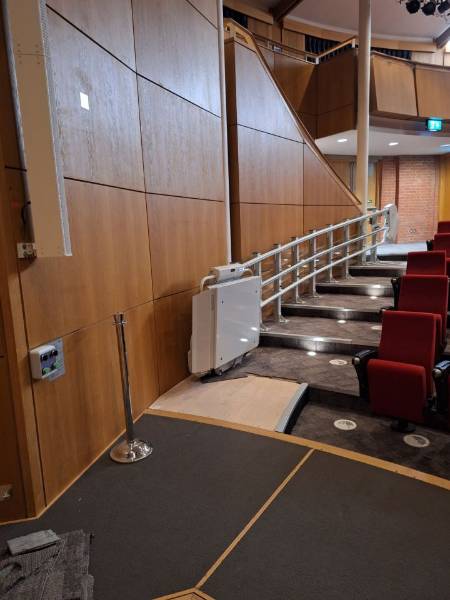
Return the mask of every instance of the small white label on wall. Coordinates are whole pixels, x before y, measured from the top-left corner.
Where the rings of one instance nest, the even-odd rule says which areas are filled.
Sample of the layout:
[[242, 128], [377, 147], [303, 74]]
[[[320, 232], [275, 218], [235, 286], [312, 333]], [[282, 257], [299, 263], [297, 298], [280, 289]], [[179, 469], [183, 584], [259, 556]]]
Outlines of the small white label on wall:
[[90, 110], [89, 103], [89, 99], [88, 95], [82, 92], [80, 92], [80, 104], [82, 108], [86, 110]]

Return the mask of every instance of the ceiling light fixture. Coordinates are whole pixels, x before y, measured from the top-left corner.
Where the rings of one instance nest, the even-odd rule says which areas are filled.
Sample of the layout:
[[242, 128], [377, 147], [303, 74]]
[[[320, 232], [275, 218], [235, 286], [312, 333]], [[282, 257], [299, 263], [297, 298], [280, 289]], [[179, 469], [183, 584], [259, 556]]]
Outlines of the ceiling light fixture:
[[346, 138], [340, 138], [342, 139], [338, 139], [337, 142], [340, 143], [344, 143], [348, 141], [348, 139]]
[[424, 15], [429, 16], [435, 15], [436, 9], [440, 16], [448, 16], [450, 9], [450, 0], [399, 0], [400, 4], [404, 2], [407, 10], [410, 14], [416, 14], [421, 10]]
[[410, 0], [406, 2], [406, 7], [409, 13], [413, 14], [418, 12], [420, 8], [420, 1], [418, 0]]
[[427, 16], [433, 16], [436, 10], [436, 2], [433, 0], [431, 0], [427, 2], [422, 6], [422, 12]]

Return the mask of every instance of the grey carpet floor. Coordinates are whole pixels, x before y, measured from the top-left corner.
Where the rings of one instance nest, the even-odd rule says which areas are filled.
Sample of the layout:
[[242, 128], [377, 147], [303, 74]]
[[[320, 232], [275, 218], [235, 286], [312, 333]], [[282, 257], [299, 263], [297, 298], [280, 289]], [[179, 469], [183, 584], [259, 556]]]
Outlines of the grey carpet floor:
[[[430, 444], [427, 448], [414, 448], [407, 445], [403, 440], [403, 434], [391, 430], [390, 425], [393, 420], [373, 416], [369, 414], [363, 403], [350, 405], [346, 402], [342, 401], [340, 406], [311, 401], [304, 408], [292, 431], [292, 435], [322, 442], [399, 464], [424, 472], [450, 479], [450, 433], [418, 426], [415, 433], [429, 438]], [[349, 419], [356, 422], [357, 428], [350, 431], [343, 431], [336, 428], [333, 423], [338, 419]]]
[[450, 520], [450, 493], [446, 490], [346, 459], [315, 452], [206, 584], [203, 589], [216, 600], [448, 600], [450, 595], [449, 542]]

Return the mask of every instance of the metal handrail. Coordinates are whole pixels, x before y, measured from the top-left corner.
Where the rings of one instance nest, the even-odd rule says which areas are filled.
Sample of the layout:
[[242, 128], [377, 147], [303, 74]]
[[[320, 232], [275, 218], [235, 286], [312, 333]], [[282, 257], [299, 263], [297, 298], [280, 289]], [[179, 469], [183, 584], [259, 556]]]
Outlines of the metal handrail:
[[[274, 316], [276, 321], [283, 321], [281, 310], [281, 300], [284, 295], [294, 290], [297, 298], [299, 286], [309, 281], [310, 285], [309, 292], [314, 295], [316, 291], [316, 278], [319, 274], [328, 272], [330, 282], [333, 268], [342, 264], [347, 276], [349, 262], [354, 259], [359, 259], [360, 263], [366, 260], [366, 256], [369, 251], [371, 260], [376, 261], [377, 246], [385, 242], [387, 234], [391, 229], [395, 230], [397, 214], [395, 205], [390, 204], [382, 209], [347, 220], [343, 222], [313, 231], [301, 237], [296, 238], [285, 244], [275, 244], [273, 249], [264, 253], [255, 253], [255, 257], [241, 264], [246, 269], [251, 269], [254, 274], [261, 276], [261, 288], [274, 284], [274, 293], [260, 302], [261, 310], [269, 304], [274, 304]], [[272, 257], [274, 261], [274, 274], [263, 280], [262, 263]], [[286, 268], [282, 269], [282, 254], [290, 250], [294, 258]], [[334, 244], [333, 233], [341, 228], [344, 232], [344, 241]], [[309, 242], [310, 254], [300, 259], [300, 245]], [[328, 246], [323, 249], [317, 250], [317, 237], [326, 236]], [[283, 288], [283, 278], [296, 272], [295, 280]], [[328, 255], [327, 264], [316, 269], [315, 261]], [[354, 237], [350, 237], [350, 226], [358, 224], [358, 234]], [[309, 264], [309, 272], [300, 278], [299, 269]], [[338, 250], [344, 250], [346, 255], [334, 261], [334, 255]], [[350, 252], [350, 246], [359, 244], [358, 250]], [[378, 224], [378, 217], [384, 218], [382, 224]], [[365, 228], [368, 223], [372, 229], [367, 232]], [[365, 243], [370, 238], [370, 243]]]

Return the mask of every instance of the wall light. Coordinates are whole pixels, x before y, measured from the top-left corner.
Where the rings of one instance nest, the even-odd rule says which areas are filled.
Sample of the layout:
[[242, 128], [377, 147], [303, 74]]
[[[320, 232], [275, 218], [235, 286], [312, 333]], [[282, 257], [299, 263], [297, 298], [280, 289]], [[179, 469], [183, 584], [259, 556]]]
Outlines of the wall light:
[[395, 146], [399, 145], [399, 142], [391, 142], [390, 141], [389, 146]]

